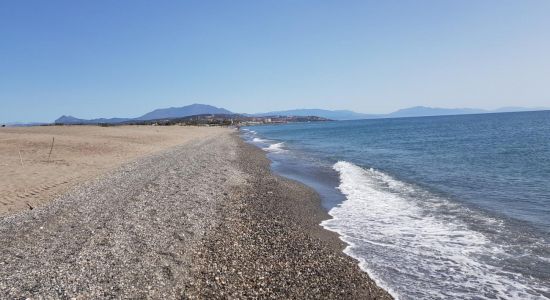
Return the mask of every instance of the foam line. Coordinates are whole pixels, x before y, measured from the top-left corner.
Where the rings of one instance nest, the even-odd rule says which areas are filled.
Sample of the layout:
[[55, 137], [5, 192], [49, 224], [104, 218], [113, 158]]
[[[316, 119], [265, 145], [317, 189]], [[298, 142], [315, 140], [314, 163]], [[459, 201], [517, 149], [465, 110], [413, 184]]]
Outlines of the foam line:
[[278, 142], [280, 143], [275, 143], [268, 146], [269, 147], [261, 148], [264, 150], [270, 152], [279, 153], [284, 152], [287, 150], [283, 148], [284, 144], [283, 142]]
[[550, 292], [548, 287], [531, 282], [520, 274], [505, 270], [499, 266], [498, 261], [510, 258], [512, 254], [506, 252], [506, 247], [495, 243], [481, 233], [471, 229], [459, 218], [451, 214], [442, 214], [440, 208], [445, 207], [448, 211], [465, 209], [444, 199], [435, 196], [414, 186], [402, 182], [374, 169], [364, 169], [349, 162], [341, 161], [332, 166], [340, 175], [340, 191], [346, 196], [346, 200], [340, 205], [330, 210], [332, 219], [322, 222], [322, 226], [338, 233], [349, 245], [344, 252], [359, 260], [361, 268], [367, 272], [378, 284], [397, 298], [406, 299], [458, 299], [496, 296], [506, 299], [547, 299], [544, 295]]

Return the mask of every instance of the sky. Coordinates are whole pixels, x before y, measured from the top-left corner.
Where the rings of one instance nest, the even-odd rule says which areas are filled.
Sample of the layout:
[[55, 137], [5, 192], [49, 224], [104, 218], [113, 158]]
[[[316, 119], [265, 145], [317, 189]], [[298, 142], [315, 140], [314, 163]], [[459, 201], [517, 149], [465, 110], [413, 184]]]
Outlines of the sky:
[[491, 109], [505, 106], [550, 107], [550, 0], [508, 0], [326, 1], [320, 0], [144, 1], [140, 0], [48, 1], [0, 1], [0, 122], [52, 121], [63, 114], [83, 118], [106, 117], [135, 117], [157, 108], [182, 106], [194, 103], [203, 103], [247, 113], [300, 108], [348, 109], [366, 113], [386, 113], [402, 108], [419, 105], [450, 108], [469, 107]]

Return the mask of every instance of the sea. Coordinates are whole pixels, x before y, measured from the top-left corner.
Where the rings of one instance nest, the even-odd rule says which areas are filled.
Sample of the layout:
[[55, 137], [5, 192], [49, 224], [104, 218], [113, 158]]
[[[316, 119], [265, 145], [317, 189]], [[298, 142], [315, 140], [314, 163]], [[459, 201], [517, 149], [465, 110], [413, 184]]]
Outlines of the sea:
[[341, 121], [252, 126], [241, 130], [244, 139], [266, 151], [276, 173], [301, 182], [313, 188], [320, 194], [323, 206], [331, 217], [319, 225], [338, 234], [348, 244], [345, 253], [357, 260], [360, 268], [397, 299], [550, 299], [550, 111]]

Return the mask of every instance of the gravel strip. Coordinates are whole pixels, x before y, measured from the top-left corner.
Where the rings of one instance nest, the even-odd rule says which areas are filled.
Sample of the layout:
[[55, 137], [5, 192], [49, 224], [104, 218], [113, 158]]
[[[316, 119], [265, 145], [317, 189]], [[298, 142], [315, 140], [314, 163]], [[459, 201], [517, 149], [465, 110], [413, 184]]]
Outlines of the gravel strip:
[[300, 184], [271, 174], [268, 161], [262, 151], [244, 143], [237, 135], [227, 131], [217, 136], [193, 140], [176, 148], [149, 156], [124, 166], [102, 177], [75, 188], [50, 204], [33, 210], [0, 219], [0, 299], [32, 298], [77, 299], [147, 298], [162, 299], [189, 298], [338, 298], [385, 299], [390, 296], [379, 288], [357, 267], [356, 262], [342, 253], [343, 244], [336, 235], [322, 229], [318, 223], [327, 216], [320, 206], [318, 196], [310, 189]]
[[217, 299], [267, 298], [276, 299], [392, 299], [390, 295], [379, 287], [357, 266], [357, 262], [343, 253], [344, 244], [335, 233], [324, 230], [319, 224], [330, 216], [321, 207], [319, 196], [311, 189], [299, 183], [271, 174], [270, 163], [264, 152], [241, 141], [239, 145], [239, 167], [246, 175], [246, 183], [233, 187], [229, 201], [231, 209], [223, 211], [223, 220], [204, 245], [205, 250], [195, 260], [200, 263], [194, 264], [195, 284], [187, 293], [192, 298]]
[[124, 166], [102, 178], [75, 189], [51, 204], [31, 211], [4, 218], [0, 222], [0, 299], [7, 299], [40, 296], [46, 298], [174, 298], [184, 295], [184, 284], [191, 281], [189, 273], [192, 264], [191, 255], [200, 245], [202, 239], [216, 224], [221, 203], [226, 200], [228, 187], [239, 174], [232, 175], [232, 165], [236, 162], [235, 140], [228, 133], [212, 138], [195, 140], [171, 150], [156, 154]]

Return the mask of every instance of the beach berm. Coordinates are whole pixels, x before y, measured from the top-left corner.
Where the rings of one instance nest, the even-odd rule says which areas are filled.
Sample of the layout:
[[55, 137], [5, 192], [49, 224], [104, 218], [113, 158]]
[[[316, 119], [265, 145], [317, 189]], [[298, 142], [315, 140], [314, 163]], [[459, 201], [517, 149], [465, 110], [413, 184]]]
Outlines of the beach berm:
[[342, 253], [343, 245], [335, 234], [323, 230], [318, 223], [327, 216], [320, 206], [318, 196], [309, 188], [271, 173], [269, 162], [261, 150], [243, 142], [233, 129], [173, 127], [184, 136], [193, 132], [193, 137], [183, 138], [175, 145], [126, 161], [117, 167], [69, 188], [54, 199], [34, 209], [7, 214], [0, 219], [0, 298], [63, 298], [92, 299], [113, 298], [194, 299], [290, 298], [390, 299], [389, 295], [377, 286], [357, 266], [356, 262]]

